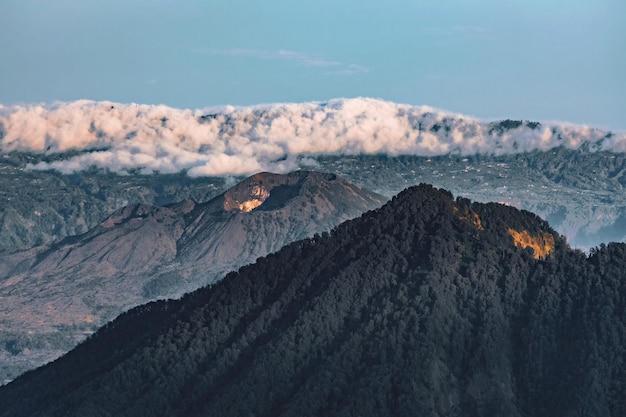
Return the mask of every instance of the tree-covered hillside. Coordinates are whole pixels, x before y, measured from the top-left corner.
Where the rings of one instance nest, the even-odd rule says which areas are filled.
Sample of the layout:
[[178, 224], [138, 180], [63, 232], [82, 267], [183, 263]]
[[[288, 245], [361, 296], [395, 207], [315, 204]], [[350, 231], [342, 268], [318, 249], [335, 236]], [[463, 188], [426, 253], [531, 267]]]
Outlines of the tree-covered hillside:
[[423, 185], [404, 191], [380, 209], [337, 227], [332, 233], [297, 242], [230, 275], [213, 287], [201, 289], [177, 301], [156, 302], [128, 311], [64, 357], [50, 365], [29, 373], [0, 389], [0, 415], [5, 416], [357, 416], [622, 416], [626, 414], [626, 246], [622, 244], [603, 245], [589, 256], [571, 249], [547, 224], [533, 214], [498, 204], [480, 204], [453, 198], [448, 192]]

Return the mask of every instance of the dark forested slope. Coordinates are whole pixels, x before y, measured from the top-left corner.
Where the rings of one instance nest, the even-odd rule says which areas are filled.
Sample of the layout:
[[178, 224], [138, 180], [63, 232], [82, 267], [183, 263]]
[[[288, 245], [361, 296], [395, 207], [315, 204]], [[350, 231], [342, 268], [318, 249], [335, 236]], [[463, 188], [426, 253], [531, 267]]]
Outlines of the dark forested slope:
[[617, 243], [601, 247], [588, 257], [571, 249], [547, 224], [531, 213], [496, 204], [475, 204], [424, 185], [406, 190], [382, 208], [339, 226], [332, 233], [292, 244], [227, 277], [215, 286], [197, 291], [177, 301], [151, 303], [125, 313], [67, 355], [52, 364], [25, 375], [0, 390], [0, 415], [5, 416], [309, 416], [415, 416], [626, 416], [626, 246]]

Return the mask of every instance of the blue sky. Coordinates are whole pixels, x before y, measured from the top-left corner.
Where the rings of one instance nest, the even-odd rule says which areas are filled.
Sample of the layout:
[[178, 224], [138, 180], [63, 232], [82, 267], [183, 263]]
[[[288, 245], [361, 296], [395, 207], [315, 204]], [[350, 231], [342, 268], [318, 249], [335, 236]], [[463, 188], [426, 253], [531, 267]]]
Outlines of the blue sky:
[[567, 121], [626, 131], [626, 11], [623, 0], [442, 0], [432, 1], [385, 0], [294, 0], [206, 0], [0, 0], [0, 103], [6, 104], [85, 99], [161, 104], [187, 109], [227, 104], [243, 105], [277, 102], [295, 102], [364, 96], [417, 105], [424, 104], [483, 118], [514, 118]]

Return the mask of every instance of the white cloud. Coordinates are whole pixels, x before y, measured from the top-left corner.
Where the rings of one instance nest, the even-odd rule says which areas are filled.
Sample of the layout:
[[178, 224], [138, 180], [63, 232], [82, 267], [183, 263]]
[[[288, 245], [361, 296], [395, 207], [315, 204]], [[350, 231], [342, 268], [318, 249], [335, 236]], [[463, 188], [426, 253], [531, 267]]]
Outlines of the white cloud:
[[334, 71], [326, 71], [326, 74], [341, 75], [350, 75], [360, 73], [368, 73], [369, 69], [361, 65], [349, 63], [328, 59], [324, 57], [302, 52], [287, 50], [270, 50], [237, 48], [224, 49], [206, 48], [197, 48], [192, 51], [199, 53], [206, 53], [225, 56], [254, 58], [264, 60], [273, 60], [293, 62], [304, 67], [315, 68], [334, 68]]
[[277, 50], [273, 51], [253, 49], [230, 48], [232, 49], [196, 49], [200, 52], [205, 52], [217, 55], [222, 55], [234, 57], [247, 57], [268, 60], [274, 60], [291, 61], [307, 67], [329, 67], [342, 65], [340, 62], [326, 59], [322, 57], [312, 55], [305, 53], [287, 50]]
[[138, 168], [147, 173], [157, 170], [166, 173], [188, 170], [189, 175], [242, 175], [263, 170], [281, 172], [314, 165], [314, 156], [322, 154], [405, 154], [429, 156], [454, 152], [466, 155], [478, 153], [503, 154], [565, 146], [576, 149], [586, 142], [596, 144], [598, 148], [620, 151], [626, 150], [626, 133], [610, 134], [602, 130], [559, 123], [513, 127], [503, 124], [499, 130], [490, 123], [424, 106], [412, 106], [365, 98], [294, 104], [280, 104], [246, 107], [228, 107], [200, 110], [177, 109], [161, 106], [84, 101], [43, 105], [0, 106], [0, 146], [2, 151], [27, 150], [35, 152], [58, 153], [72, 149], [89, 151], [56, 162], [36, 164], [32, 169], [56, 169], [67, 173], [92, 166], [105, 167], [115, 172]]

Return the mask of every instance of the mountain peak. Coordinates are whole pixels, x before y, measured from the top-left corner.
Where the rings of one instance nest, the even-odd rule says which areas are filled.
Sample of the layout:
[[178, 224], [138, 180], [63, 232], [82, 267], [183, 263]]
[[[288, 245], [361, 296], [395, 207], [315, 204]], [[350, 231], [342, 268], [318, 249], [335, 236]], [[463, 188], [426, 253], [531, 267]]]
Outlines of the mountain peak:
[[460, 232], [467, 234], [474, 234], [478, 232], [490, 239], [498, 235], [503, 242], [524, 249], [531, 249], [535, 259], [545, 259], [554, 252], [557, 246], [565, 243], [564, 238], [554, 231], [547, 222], [530, 212], [498, 203], [477, 203], [461, 197], [454, 198], [452, 194], [445, 190], [436, 188], [428, 184], [422, 184], [406, 189], [387, 204], [396, 214], [413, 210], [419, 221], [429, 223], [434, 234], [439, 232], [435, 225], [443, 223], [445, 218], [451, 215], [452, 224], [456, 224]]
[[[283, 207], [286, 202], [300, 193], [300, 189], [304, 182], [308, 180], [313, 184], [321, 182], [332, 181], [338, 178], [333, 174], [328, 174], [309, 171], [296, 171], [288, 174], [279, 174], [264, 172], [255, 174], [247, 178], [224, 193], [224, 198], [223, 207], [225, 211], [230, 211], [249, 212], [258, 208], [264, 204], [267, 199], [271, 197], [271, 208]], [[264, 209], [269, 209], [269, 203]]]
[[224, 195], [224, 211], [230, 211], [237, 210], [243, 212], [249, 212], [260, 206], [270, 196], [270, 192], [277, 182], [284, 182], [286, 177], [266, 172], [262, 172], [249, 177], [227, 191]]

